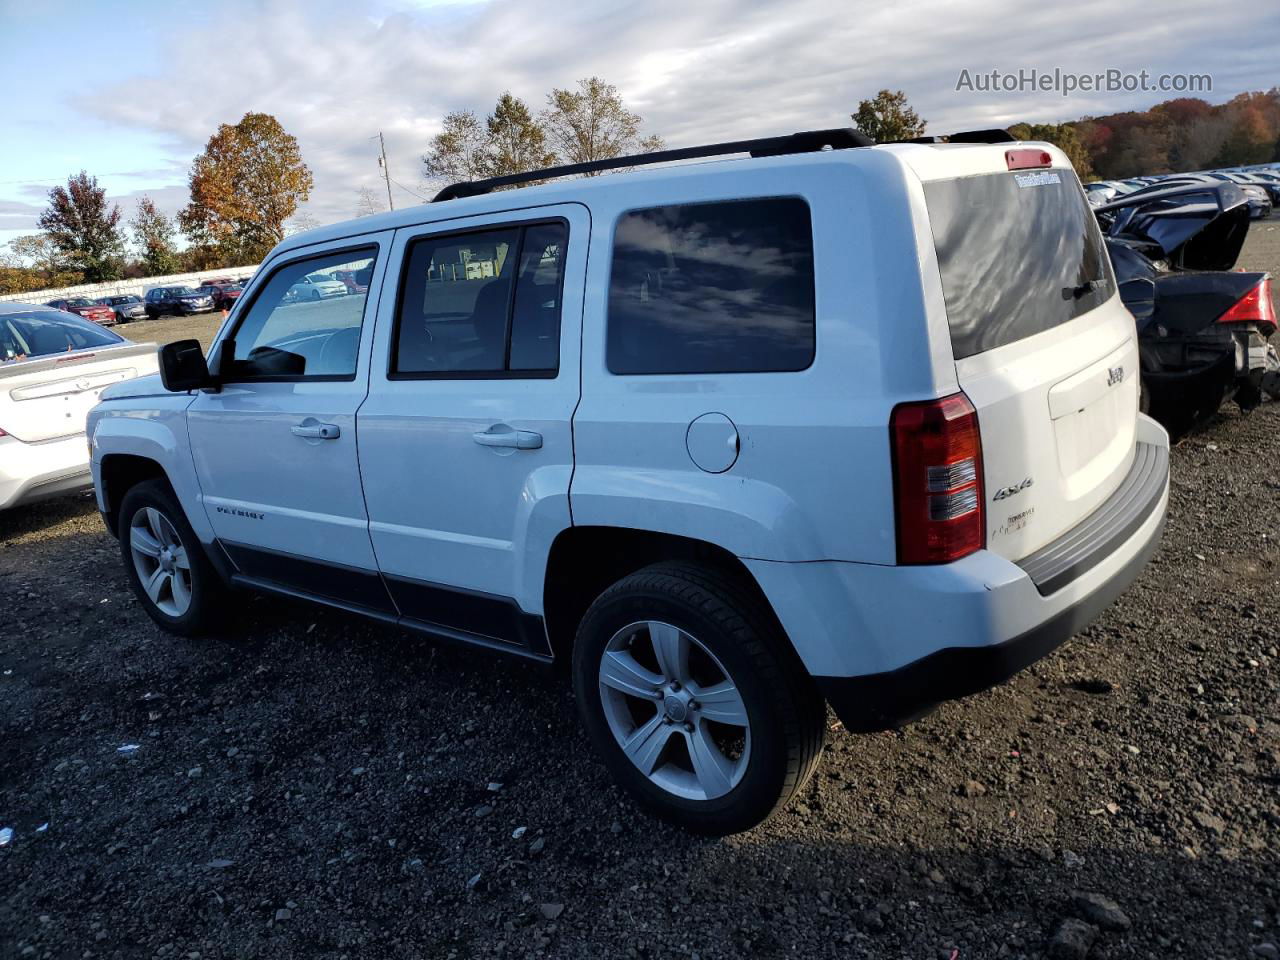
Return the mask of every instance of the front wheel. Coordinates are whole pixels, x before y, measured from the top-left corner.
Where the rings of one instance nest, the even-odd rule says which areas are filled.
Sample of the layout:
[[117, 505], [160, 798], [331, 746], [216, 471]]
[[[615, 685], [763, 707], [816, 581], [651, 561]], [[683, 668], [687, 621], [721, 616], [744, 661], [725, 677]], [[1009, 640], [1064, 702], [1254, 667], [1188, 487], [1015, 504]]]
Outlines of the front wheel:
[[574, 687], [583, 722], [596, 748], [619, 783], [653, 814], [696, 832], [720, 835], [751, 829], [787, 804], [809, 779], [820, 756], [825, 731], [826, 705], [762, 602], [732, 578], [698, 566], [672, 563], [650, 566], [614, 584], [594, 602], [580, 625], [573, 660]]
[[148, 480], [131, 488], [122, 501], [118, 523], [119, 539], [126, 573], [137, 598], [150, 617], [165, 630], [183, 636], [195, 636], [209, 631], [219, 623], [224, 604], [225, 587], [205, 555], [203, 549], [168, 484], [161, 480]]

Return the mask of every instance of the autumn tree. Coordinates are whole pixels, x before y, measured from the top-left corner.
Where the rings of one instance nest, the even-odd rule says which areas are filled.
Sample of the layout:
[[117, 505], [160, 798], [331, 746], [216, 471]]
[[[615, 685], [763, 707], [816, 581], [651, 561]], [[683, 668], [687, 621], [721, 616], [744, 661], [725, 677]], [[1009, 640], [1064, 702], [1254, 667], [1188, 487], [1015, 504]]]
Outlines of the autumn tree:
[[58, 186], [49, 191], [49, 205], [37, 221], [70, 267], [83, 273], [91, 283], [119, 278], [123, 268], [123, 243], [118, 230], [121, 214], [118, 205], [108, 203], [105, 189], [99, 187], [96, 178], [82, 171], [68, 179], [66, 187]]
[[141, 253], [141, 263], [146, 276], [160, 276], [177, 272], [179, 265], [174, 236], [175, 231], [173, 220], [158, 211], [150, 196], [143, 196], [137, 203], [135, 216], [130, 222], [134, 240]]
[[927, 125], [909, 105], [904, 91], [893, 92], [883, 88], [873, 99], [860, 101], [858, 111], [851, 116], [857, 129], [878, 143], [906, 140], [923, 136]]
[[259, 262], [285, 235], [285, 224], [308, 197], [314, 182], [311, 172], [302, 159], [296, 139], [270, 114], [247, 113], [236, 125], [221, 124], [200, 155], [195, 158], [189, 177], [191, 201], [178, 216], [180, 225], [196, 247], [211, 248], [242, 262]]
[[1049, 142], [1060, 148], [1067, 155], [1081, 181], [1086, 181], [1095, 178], [1089, 152], [1072, 124], [1036, 124], [1018, 123], [1008, 127], [1009, 133], [1017, 139]]
[[661, 150], [665, 144], [659, 136], [641, 136], [641, 117], [627, 108], [615, 86], [593, 76], [579, 81], [577, 90], [553, 89], [547, 98], [547, 108], [539, 117], [547, 138], [562, 162], [575, 164]]

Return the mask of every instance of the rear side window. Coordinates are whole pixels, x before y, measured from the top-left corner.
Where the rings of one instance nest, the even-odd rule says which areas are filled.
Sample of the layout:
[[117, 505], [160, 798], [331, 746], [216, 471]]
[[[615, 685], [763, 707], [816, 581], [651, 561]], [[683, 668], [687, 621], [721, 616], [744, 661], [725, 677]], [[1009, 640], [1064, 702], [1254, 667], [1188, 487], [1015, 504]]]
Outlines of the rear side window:
[[414, 241], [408, 254], [391, 373], [391, 377], [552, 377], [558, 372], [560, 317], [568, 226], [558, 221], [431, 237]]
[[924, 189], [941, 275], [954, 358], [958, 360], [1021, 340], [1063, 324], [1097, 307], [1113, 294], [1114, 283], [1101, 234], [1075, 175], [1064, 169], [993, 174], [925, 183]]
[[811, 365], [815, 348], [815, 303], [812, 232], [809, 208], [801, 198], [779, 197], [649, 208], [630, 212], [620, 217], [615, 231], [608, 306], [607, 366], [614, 374], [676, 374], [798, 371]]

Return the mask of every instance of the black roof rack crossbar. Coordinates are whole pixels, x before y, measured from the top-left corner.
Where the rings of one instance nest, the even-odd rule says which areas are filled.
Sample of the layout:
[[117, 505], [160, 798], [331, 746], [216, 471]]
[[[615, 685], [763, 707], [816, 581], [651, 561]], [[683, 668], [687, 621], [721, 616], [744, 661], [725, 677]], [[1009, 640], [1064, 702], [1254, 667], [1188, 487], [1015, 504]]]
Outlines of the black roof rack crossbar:
[[928, 144], [943, 143], [973, 143], [984, 144], [1010, 142], [1016, 139], [1007, 130], [999, 128], [986, 129], [970, 131], [964, 131], [942, 136], [924, 136], [895, 142]]
[[445, 187], [433, 198], [433, 202], [486, 194], [497, 188], [556, 178], [637, 166], [742, 153], [760, 157], [819, 151], [825, 148], [839, 149], [874, 146], [874, 142], [864, 134], [851, 128], [838, 128], [827, 130], [805, 131], [783, 136], [729, 142], [668, 150], [553, 167], [473, 181], [458, 182]]

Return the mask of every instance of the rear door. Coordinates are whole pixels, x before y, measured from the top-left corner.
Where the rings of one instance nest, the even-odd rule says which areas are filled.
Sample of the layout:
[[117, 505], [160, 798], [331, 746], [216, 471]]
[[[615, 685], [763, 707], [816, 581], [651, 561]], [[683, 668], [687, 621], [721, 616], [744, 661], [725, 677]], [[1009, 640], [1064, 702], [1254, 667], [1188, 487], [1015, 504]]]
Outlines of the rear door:
[[553, 538], [571, 523], [567, 497], [573, 465], [572, 415], [580, 395], [579, 351], [583, 290], [590, 225], [586, 207], [566, 203], [397, 231], [391, 262], [403, 265], [401, 276], [389, 276], [380, 311], [370, 394], [358, 415], [360, 458], [373, 542], [380, 569], [402, 616], [466, 634], [471, 638], [545, 652], [545, 636], [525, 614], [542, 613], [542, 565]]
[[992, 148], [990, 172], [927, 181], [924, 185], [959, 383], [976, 408], [981, 431], [989, 549], [1016, 561], [1058, 537], [1093, 512], [1121, 483], [1133, 462], [1139, 387], [1138, 356], [1134, 321], [1120, 302], [1102, 237], [1074, 172], [1068, 167], [1009, 170], [1003, 148]]

